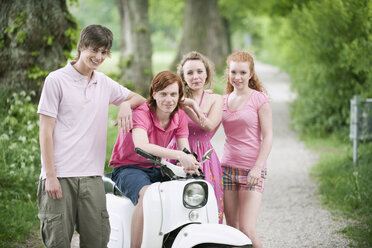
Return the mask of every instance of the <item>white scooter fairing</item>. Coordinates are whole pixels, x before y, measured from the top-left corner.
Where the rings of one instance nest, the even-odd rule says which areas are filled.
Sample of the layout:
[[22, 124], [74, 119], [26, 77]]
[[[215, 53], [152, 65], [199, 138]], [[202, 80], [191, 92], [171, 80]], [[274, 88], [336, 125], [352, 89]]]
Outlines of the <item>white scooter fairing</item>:
[[[229, 226], [218, 223], [218, 211], [217, 204], [213, 188], [207, 181], [199, 178], [181, 178], [176, 176], [177, 180], [155, 183], [149, 186], [144, 195], [143, 204], [144, 221], [142, 247], [145, 248], [155, 248], [168, 247], [181, 248], [202, 247], [251, 247], [251, 242], [248, 237], [238, 230]], [[109, 248], [130, 248], [130, 232], [131, 220], [134, 207], [132, 203], [129, 199], [122, 195], [110, 179], [104, 177], [105, 189], [108, 184], [106, 191], [111, 193], [106, 194], [107, 200], [107, 209], [109, 214], [111, 229], [110, 240], [108, 244]], [[165, 161], [149, 155], [152, 160], [147, 157], [150, 161], [155, 162], [164, 166], [168, 166], [166, 161]]]
[[110, 238], [108, 245], [109, 248], [123, 248], [130, 247], [131, 224], [132, 216], [134, 209], [133, 203], [129, 199], [124, 196], [117, 196], [113, 194], [109, 193], [110, 194], [106, 194], [107, 210], [109, 214], [109, 220], [111, 229]]
[[[199, 247], [219, 247], [218, 244], [228, 244], [233, 247], [251, 247], [246, 244], [252, 244], [248, 237], [241, 232], [234, 228], [226, 225], [220, 224], [205, 224], [201, 223], [199, 224], [192, 224], [188, 225], [181, 230], [177, 236], [174, 242], [172, 247], [179, 247], [186, 248], [198, 246]], [[223, 247], [228, 247], [225, 245], [223, 245]]]

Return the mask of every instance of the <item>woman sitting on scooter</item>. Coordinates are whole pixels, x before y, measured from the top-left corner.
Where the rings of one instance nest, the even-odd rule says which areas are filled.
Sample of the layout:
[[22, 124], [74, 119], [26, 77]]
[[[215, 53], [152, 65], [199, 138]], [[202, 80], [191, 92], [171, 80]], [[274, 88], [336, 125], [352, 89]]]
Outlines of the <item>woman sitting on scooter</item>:
[[[138, 147], [151, 154], [162, 158], [177, 159], [184, 168], [185, 172], [192, 173], [197, 172], [200, 165], [193, 155], [189, 155], [181, 151], [185, 148], [189, 149], [188, 136], [188, 124], [185, 112], [178, 107], [182, 102], [184, 89], [180, 77], [168, 71], [164, 71], [157, 74], [152, 81], [149, 90], [149, 96], [146, 103], [141, 105], [133, 111], [133, 128], [131, 132], [124, 134], [120, 132], [115, 144], [110, 162], [109, 164], [114, 166], [112, 177], [113, 180], [124, 195], [131, 199], [135, 207], [132, 218], [131, 229], [131, 247], [140, 247], [142, 242], [143, 222], [142, 200], [145, 192], [149, 185], [156, 182], [164, 181], [166, 179], [162, 176], [159, 168], [135, 153], [134, 148]], [[179, 150], [174, 150], [165, 148], [169, 143], [175, 136]]]

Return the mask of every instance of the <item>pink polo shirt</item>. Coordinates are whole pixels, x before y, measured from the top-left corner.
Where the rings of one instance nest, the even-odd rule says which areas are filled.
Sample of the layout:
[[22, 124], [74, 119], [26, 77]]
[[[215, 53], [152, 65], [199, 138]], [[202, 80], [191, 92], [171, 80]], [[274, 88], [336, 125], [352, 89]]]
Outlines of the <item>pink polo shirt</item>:
[[[128, 96], [130, 91], [100, 72], [94, 71], [90, 82], [88, 84], [88, 77], [81, 75], [69, 62], [66, 66], [49, 74], [45, 81], [38, 107], [38, 113], [55, 118], [56, 120], [53, 134], [54, 150], [54, 163], [57, 177], [68, 177], [99, 176], [103, 175], [104, 169], [106, 152], [107, 128], [109, 104], [120, 105]], [[45, 179], [45, 171], [42, 164], [41, 174], [41, 178]]]
[[244, 105], [242, 109], [235, 111], [231, 111], [228, 107], [228, 99], [229, 95], [224, 95], [224, 107], [223, 111], [222, 122], [226, 136], [221, 164], [235, 168], [250, 169], [255, 165], [261, 146], [261, 128], [259, 120], [258, 112], [263, 104], [269, 102], [268, 98], [263, 92], [253, 91], [249, 98]]
[[[173, 137], [178, 138], [188, 138], [189, 131], [188, 130], [188, 124], [185, 112], [180, 109], [174, 114], [166, 131], [164, 130], [160, 124], [155, 113], [151, 112], [146, 102], [133, 111], [133, 128], [142, 128], [147, 132], [149, 143], [165, 147], [169, 144]], [[132, 137], [132, 132], [126, 134], [120, 133], [115, 144], [109, 165], [113, 165], [115, 168], [118, 167], [128, 165], [134, 165], [145, 168], [149, 168], [154, 166], [148, 161], [134, 152], [134, 148], [135, 148]]]

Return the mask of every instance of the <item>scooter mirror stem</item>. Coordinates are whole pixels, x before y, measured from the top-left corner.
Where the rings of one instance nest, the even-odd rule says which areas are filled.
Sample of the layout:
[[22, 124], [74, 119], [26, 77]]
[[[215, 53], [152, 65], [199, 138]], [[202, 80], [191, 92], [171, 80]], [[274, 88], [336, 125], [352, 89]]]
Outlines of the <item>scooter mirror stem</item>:
[[203, 160], [199, 163], [202, 164], [209, 160], [210, 159], [210, 155], [211, 155], [214, 149], [212, 148], [210, 149], [203, 155], [202, 159]]

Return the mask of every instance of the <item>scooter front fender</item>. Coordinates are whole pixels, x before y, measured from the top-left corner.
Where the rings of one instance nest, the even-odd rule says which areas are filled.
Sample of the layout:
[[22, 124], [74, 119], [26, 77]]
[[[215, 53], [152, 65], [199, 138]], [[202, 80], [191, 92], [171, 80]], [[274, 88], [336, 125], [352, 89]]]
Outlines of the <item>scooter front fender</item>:
[[171, 248], [188, 248], [193, 247], [200, 244], [217, 244], [221, 244], [234, 246], [241, 247], [251, 247], [252, 244], [250, 239], [244, 234], [240, 231], [232, 227], [226, 225], [220, 224], [190, 224], [185, 227], [180, 231], [175, 240]]

